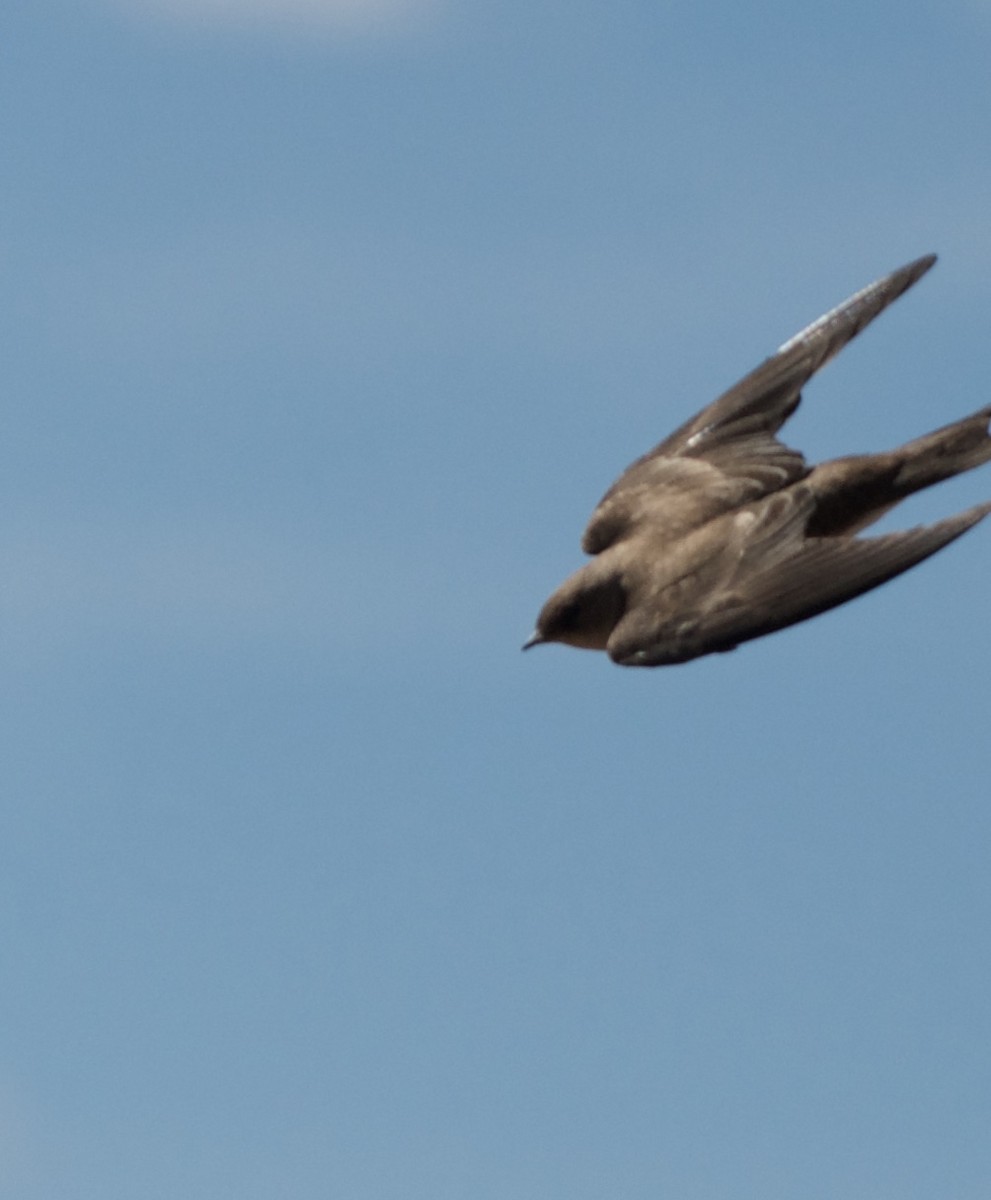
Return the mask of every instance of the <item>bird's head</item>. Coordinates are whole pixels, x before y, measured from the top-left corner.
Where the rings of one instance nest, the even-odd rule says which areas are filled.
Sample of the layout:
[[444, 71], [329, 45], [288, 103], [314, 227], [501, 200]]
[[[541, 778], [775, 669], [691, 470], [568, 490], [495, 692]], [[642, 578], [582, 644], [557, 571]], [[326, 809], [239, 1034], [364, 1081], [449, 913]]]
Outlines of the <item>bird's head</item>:
[[523, 650], [547, 642], [559, 642], [578, 648], [604, 650], [609, 637], [625, 609], [625, 594], [619, 578], [614, 572], [603, 576], [598, 559], [568, 578], [550, 597], [541, 609], [534, 632], [524, 645]]

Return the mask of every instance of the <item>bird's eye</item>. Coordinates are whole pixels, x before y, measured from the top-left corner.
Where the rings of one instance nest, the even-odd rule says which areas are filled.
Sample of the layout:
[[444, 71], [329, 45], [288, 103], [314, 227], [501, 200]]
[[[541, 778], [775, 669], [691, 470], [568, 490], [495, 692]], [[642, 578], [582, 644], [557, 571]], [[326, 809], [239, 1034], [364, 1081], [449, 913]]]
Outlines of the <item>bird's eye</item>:
[[569, 603], [562, 608], [558, 615], [558, 624], [563, 629], [571, 629], [577, 625], [579, 617], [579, 606], [574, 603]]

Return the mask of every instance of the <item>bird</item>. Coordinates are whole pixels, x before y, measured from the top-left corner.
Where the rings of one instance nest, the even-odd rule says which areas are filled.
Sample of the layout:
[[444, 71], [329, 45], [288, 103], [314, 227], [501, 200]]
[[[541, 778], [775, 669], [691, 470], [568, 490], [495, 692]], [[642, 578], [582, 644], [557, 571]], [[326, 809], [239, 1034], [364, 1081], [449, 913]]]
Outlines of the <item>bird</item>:
[[592, 559], [563, 582], [541, 608], [534, 631], [522, 649], [551, 642], [605, 652], [616, 665], [648, 667], [679, 664], [736, 647], [835, 608], [905, 572], [966, 533], [991, 512], [990, 501], [931, 524], [869, 538], [857, 536], [911, 494], [991, 460], [991, 405], [888, 452], [845, 456], [813, 465], [775, 436], [800, 403], [802, 389], [814, 375], [878, 315], [933, 267], [936, 255], [923, 256], [868, 285], [787, 340], [773, 355], [626, 469], [603, 496], [583, 533], [582, 548]]

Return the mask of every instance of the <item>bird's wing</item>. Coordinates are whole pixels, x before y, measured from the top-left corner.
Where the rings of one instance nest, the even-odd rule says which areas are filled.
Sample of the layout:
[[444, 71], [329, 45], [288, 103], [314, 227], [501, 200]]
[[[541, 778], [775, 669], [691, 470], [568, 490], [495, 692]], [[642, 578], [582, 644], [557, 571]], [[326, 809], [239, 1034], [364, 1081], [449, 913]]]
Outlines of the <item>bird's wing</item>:
[[902, 267], [860, 291], [785, 342], [777, 352], [632, 465], [617, 480], [596, 507], [581, 543], [586, 552], [596, 554], [649, 521], [677, 536], [720, 513], [755, 500], [802, 478], [809, 471], [802, 455], [776, 439], [777, 431], [798, 406], [803, 385], [884, 309], [928, 271], [937, 259], [931, 254]]
[[702, 654], [733, 649], [736, 645], [818, 615], [864, 593], [906, 571], [959, 537], [991, 512], [991, 503], [984, 503], [936, 523], [869, 539], [830, 537], [808, 539], [789, 552], [789, 538], [769, 538], [764, 556], [758, 548], [743, 555], [733, 576], [689, 622], [682, 622], [674, 643], [669, 630], [652, 645], [611, 647], [610, 654], [625, 665], [654, 665], [687, 660]]

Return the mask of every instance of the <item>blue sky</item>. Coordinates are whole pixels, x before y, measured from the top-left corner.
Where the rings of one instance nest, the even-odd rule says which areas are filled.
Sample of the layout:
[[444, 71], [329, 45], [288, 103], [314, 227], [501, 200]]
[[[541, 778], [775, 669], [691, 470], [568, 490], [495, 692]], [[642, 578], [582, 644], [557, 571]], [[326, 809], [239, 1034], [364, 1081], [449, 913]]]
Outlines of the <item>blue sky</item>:
[[[812, 383], [788, 436], [813, 458], [895, 445], [988, 403], [991, 296], [991, 10], [987, 3], [675, 4], [533, 0], [82, 0], [9, 4], [0, 53], [0, 287], [6, 385], [0, 416], [0, 956], [0, 1194], [13, 1200], [657, 1200], [985, 1199], [991, 1187], [991, 918], [988, 706], [990, 531], [983, 526], [916, 571], [846, 608], [723, 657], [646, 673], [558, 647], [518, 653], [544, 597], [581, 559], [577, 541], [591, 507], [619, 470], [823, 310], [892, 267], [934, 249], [941, 264]], [[991, 495], [988, 469], [914, 499], [889, 525], [936, 519]]]

